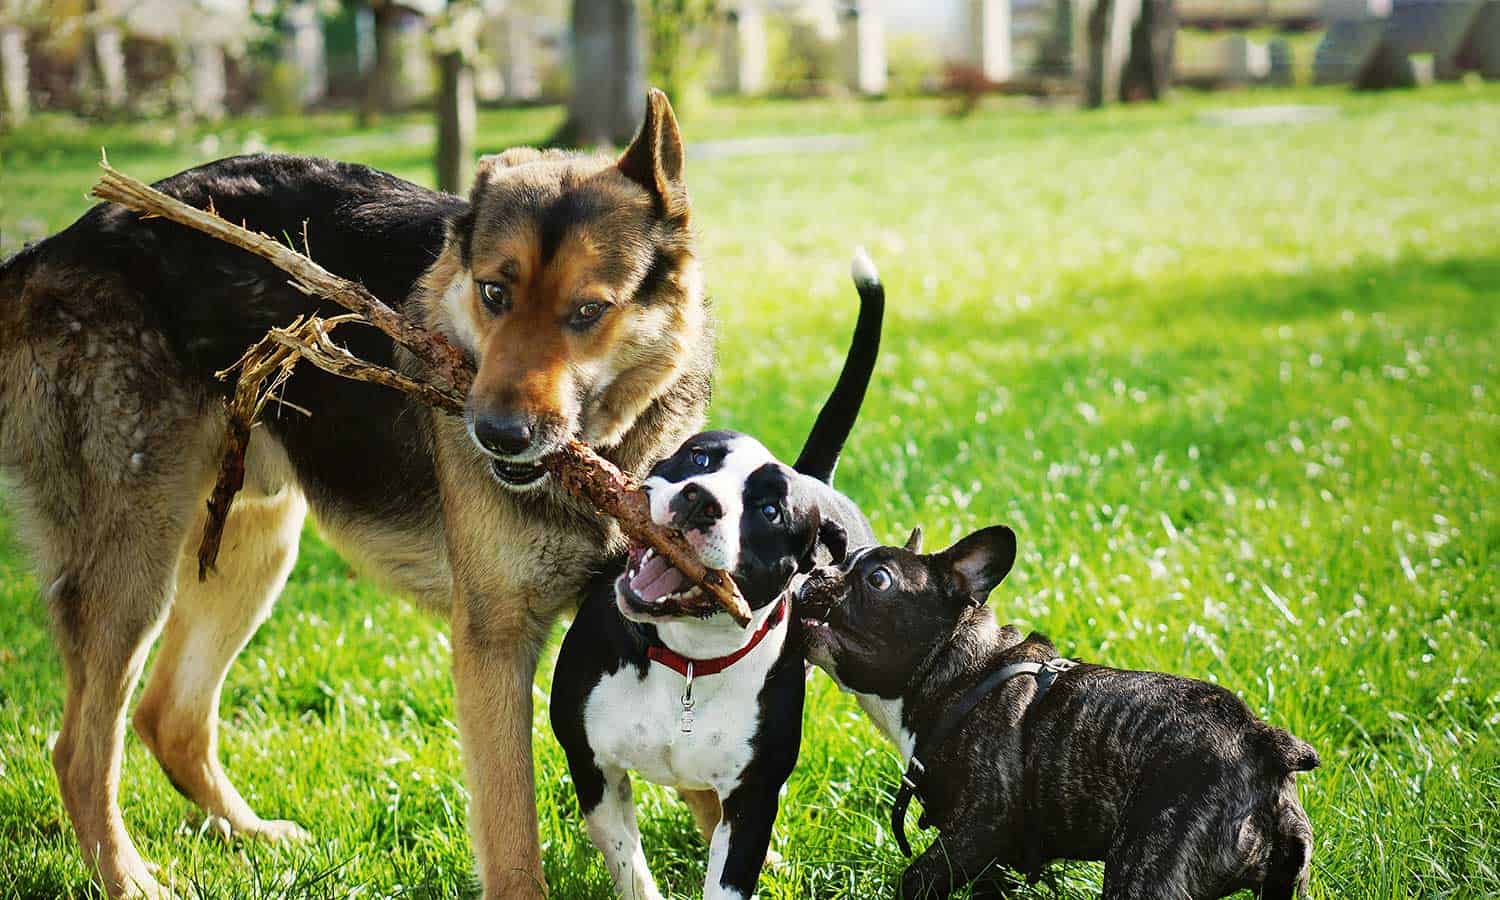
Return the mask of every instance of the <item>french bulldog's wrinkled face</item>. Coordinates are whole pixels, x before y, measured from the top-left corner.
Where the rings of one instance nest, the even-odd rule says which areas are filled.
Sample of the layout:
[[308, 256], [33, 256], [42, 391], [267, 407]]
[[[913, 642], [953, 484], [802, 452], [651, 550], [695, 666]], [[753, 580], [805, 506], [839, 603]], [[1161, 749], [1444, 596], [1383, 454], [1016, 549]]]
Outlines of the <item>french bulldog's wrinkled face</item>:
[[[679, 529], [705, 566], [731, 572], [752, 611], [767, 606], [787, 589], [793, 576], [812, 567], [812, 554], [822, 535], [827, 544], [838, 525], [822, 521], [814, 494], [804, 485], [804, 477], [778, 461], [762, 444], [749, 436], [729, 431], [709, 431], [690, 438], [677, 452], [655, 465], [645, 483], [654, 522]], [[639, 622], [679, 617], [699, 589], [652, 551], [634, 546], [625, 574], [615, 584], [621, 613]]]
[[847, 690], [894, 700], [905, 692], [922, 661], [949, 636], [971, 607], [983, 604], [991, 590], [1003, 580], [1015, 560], [1015, 535], [1008, 527], [996, 526], [974, 533], [938, 554], [920, 554], [920, 530], [914, 532], [906, 547], [875, 546], [852, 553], [841, 565], [814, 568], [798, 589], [795, 608], [805, 627], [808, 657]]

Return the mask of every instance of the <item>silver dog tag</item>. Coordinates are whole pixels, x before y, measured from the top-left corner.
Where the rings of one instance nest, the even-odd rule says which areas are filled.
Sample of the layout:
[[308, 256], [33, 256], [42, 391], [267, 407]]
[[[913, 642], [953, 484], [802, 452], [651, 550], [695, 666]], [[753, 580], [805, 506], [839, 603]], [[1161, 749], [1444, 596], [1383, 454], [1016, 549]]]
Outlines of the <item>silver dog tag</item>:
[[692, 663], [689, 661], [684, 692], [681, 699], [682, 712], [680, 722], [680, 729], [683, 734], [692, 734], [694, 721], [694, 700], [692, 696], [692, 688], [694, 675]]

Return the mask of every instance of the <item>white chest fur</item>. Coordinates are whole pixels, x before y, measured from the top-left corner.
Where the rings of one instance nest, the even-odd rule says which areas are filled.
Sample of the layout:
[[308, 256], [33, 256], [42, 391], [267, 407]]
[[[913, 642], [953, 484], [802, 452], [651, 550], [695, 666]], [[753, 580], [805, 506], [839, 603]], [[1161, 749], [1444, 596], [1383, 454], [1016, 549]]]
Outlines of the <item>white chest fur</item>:
[[750, 652], [721, 673], [694, 678], [692, 733], [682, 731], [683, 697], [687, 679], [668, 666], [652, 661], [643, 679], [635, 667], [626, 667], [603, 678], [590, 695], [584, 710], [584, 725], [597, 764], [604, 768], [626, 769], [656, 784], [696, 790], [714, 789], [722, 797], [734, 789], [753, 755], [752, 739], [759, 725], [759, 695], [768, 674], [780, 654], [788, 625], [784, 619]]

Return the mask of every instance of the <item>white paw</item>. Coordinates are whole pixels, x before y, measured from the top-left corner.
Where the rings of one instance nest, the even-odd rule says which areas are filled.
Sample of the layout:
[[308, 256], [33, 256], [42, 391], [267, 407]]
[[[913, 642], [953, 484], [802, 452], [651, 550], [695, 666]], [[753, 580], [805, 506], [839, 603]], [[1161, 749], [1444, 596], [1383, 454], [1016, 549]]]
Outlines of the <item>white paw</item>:
[[288, 820], [260, 820], [260, 822], [250, 828], [240, 830], [241, 834], [274, 843], [297, 843], [307, 841], [312, 837], [310, 833], [294, 821]]

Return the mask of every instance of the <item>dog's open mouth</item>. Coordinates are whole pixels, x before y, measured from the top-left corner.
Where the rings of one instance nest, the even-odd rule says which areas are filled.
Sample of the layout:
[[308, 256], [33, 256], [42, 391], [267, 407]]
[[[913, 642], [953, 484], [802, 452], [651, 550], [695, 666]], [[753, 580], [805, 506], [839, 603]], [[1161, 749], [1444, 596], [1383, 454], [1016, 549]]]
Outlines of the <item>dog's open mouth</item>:
[[832, 612], [832, 597], [828, 591], [819, 589], [821, 585], [811, 578], [802, 584], [795, 595], [794, 608], [801, 625], [808, 638], [816, 643], [827, 643], [832, 637], [833, 632], [828, 620]]
[[504, 484], [513, 487], [528, 487], [537, 483], [546, 475], [546, 468], [539, 463], [512, 463], [497, 459], [491, 459], [492, 470], [496, 478]]
[[626, 570], [616, 583], [617, 594], [631, 610], [644, 614], [662, 616], [677, 616], [687, 614], [706, 616], [715, 611], [715, 607], [701, 588], [652, 549], [634, 542], [630, 548]]

